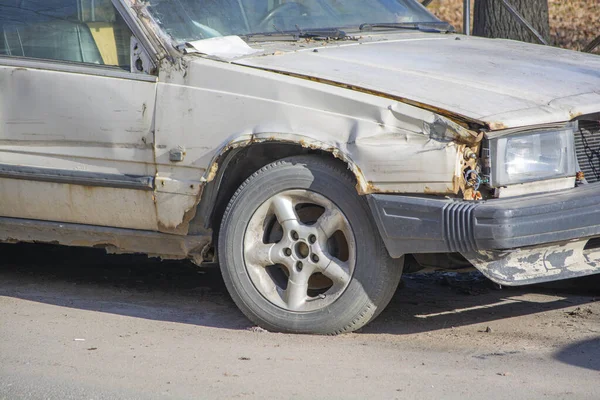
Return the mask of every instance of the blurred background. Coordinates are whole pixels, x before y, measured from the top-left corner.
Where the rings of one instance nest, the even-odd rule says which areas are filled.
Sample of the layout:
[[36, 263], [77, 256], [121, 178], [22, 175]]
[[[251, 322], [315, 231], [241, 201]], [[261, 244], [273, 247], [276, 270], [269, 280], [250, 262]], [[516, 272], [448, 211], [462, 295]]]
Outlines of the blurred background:
[[[600, 34], [600, 0], [549, 0], [550, 39], [552, 44], [564, 48], [580, 51], [595, 38]], [[433, 0], [428, 8], [440, 18], [451, 23], [458, 31], [462, 31], [463, 21], [463, 0]], [[594, 54], [600, 54], [600, 48], [596, 48]], [[473, 4], [471, 10], [475, 9]]]

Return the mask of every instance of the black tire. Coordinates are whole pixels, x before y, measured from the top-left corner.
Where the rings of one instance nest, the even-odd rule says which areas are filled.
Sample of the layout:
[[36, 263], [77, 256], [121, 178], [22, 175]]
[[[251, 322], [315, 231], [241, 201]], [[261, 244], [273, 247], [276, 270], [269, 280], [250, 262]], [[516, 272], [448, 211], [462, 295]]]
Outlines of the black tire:
[[[402, 273], [403, 259], [391, 259], [381, 239], [365, 199], [356, 193], [354, 178], [341, 162], [316, 156], [308, 155], [291, 157], [269, 164], [255, 173], [242, 184], [231, 199], [222, 219], [218, 243], [220, 265], [224, 280], [230, 294], [236, 304], [249, 319], [261, 327], [270, 331], [295, 333], [338, 334], [353, 331], [360, 328], [377, 316], [390, 301], [397, 287]], [[284, 309], [270, 301], [257, 289], [248, 272], [244, 254], [244, 239], [249, 222], [260, 206], [279, 193], [297, 189], [316, 193], [331, 201], [346, 218], [355, 240], [355, 253], [353, 273], [345, 288], [332, 303], [320, 309], [300, 312]]]

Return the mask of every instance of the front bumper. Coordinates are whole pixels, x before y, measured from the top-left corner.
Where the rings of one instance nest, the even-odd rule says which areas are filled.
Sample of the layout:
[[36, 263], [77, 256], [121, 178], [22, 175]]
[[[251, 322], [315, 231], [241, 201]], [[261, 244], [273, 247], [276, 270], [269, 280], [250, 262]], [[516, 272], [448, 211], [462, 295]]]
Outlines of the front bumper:
[[[600, 272], [600, 262], [596, 262], [593, 249], [589, 249], [588, 240], [600, 235], [600, 183], [562, 191], [511, 198], [475, 202], [397, 195], [369, 195], [368, 200], [383, 240], [391, 256], [397, 258], [404, 254], [460, 252], [486, 275], [496, 282], [508, 285], [525, 284], [567, 278]], [[530, 270], [538, 262], [536, 271]], [[577, 260], [568, 255], [578, 256]]]

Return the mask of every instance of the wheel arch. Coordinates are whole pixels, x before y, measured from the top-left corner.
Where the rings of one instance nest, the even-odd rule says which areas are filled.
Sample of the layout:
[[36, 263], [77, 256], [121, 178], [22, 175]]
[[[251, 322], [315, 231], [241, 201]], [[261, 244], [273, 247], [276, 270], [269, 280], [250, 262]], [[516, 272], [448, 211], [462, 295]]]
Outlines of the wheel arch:
[[313, 154], [332, 158], [345, 165], [355, 177], [357, 194], [366, 193], [368, 185], [360, 168], [354, 163], [350, 157], [335, 146], [304, 136], [297, 136], [293, 138], [272, 136], [265, 139], [254, 138], [250, 140], [229, 142], [213, 159], [204, 178], [206, 182], [204, 186], [195, 216], [190, 222], [189, 229], [190, 234], [205, 231], [209, 229], [213, 231], [213, 238], [218, 233], [220, 220], [229, 201], [239, 186], [256, 171], [272, 162], [291, 156]]

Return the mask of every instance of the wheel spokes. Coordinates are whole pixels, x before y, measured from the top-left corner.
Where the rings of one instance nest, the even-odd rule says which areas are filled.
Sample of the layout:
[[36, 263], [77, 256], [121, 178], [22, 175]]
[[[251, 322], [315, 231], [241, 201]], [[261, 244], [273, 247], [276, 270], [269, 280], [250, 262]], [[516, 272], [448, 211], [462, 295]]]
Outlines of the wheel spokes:
[[330, 279], [336, 284], [342, 285], [346, 285], [350, 281], [351, 277], [349, 266], [347, 262], [343, 262], [337, 259], [332, 257], [329, 263], [326, 268], [321, 271], [321, 273]]
[[273, 209], [275, 215], [279, 223], [283, 226], [286, 221], [297, 221], [297, 217], [292, 199], [288, 196], [282, 195], [277, 195], [272, 198], [271, 202]]
[[344, 228], [345, 224], [345, 219], [342, 213], [336, 208], [330, 206], [326, 208], [326, 211], [319, 218], [316, 223], [316, 225], [324, 234], [328, 240], [335, 232]]
[[280, 258], [276, 244], [272, 243], [265, 244], [260, 242], [254, 244], [251, 248], [245, 251], [246, 262], [254, 266], [267, 267], [278, 263]]
[[303, 306], [306, 301], [308, 297], [307, 293], [308, 291], [308, 276], [306, 278], [304, 273], [303, 275], [297, 275], [295, 278], [296, 280], [289, 278], [287, 288], [284, 293], [284, 300], [289, 308], [292, 310], [299, 310]]

